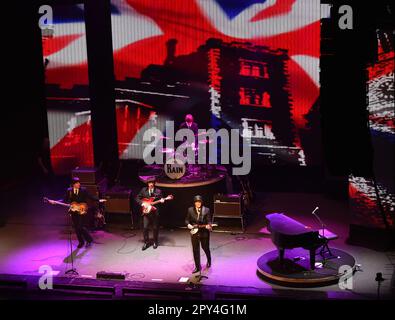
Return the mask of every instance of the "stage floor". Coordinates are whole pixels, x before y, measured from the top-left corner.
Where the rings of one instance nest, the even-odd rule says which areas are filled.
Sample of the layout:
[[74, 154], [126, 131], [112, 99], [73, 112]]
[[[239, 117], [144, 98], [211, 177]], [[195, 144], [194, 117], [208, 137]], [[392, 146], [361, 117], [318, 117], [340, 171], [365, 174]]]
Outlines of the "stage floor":
[[[377, 252], [366, 248], [351, 246], [345, 243], [348, 231], [348, 213], [347, 204], [341, 201], [327, 198], [319, 194], [266, 193], [259, 196], [260, 202], [254, 205], [250, 221], [245, 234], [233, 234], [213, 232], [211, 237], [212, 267], [208, 270], [203, 269], [203, 274], [209, 277], [202, 284], [257, 289], [264, 289], [276, 295], [283, 290], [295, 293], [295, 298], [304, 298], [300, 291], [307, 290], [318, 298], [352, 298], [356, 299], [375, 298], [377, 293], [376, 272], [382, 272], [385, 279], [381, 286], [381, 297], [390, 297], [393, 292], [395, 252]], [[343, 290], [337, 285], [305, 289], [284, 287], [268, 283], [261, 279], [257, 273], [257, 260], [263, 253], [275, 249], [264, 225], [264, 215], [273, 212], [282, 212], [308, 225], [314, 225], [315, 221], [310, 213], [312, 208], [311, 203], [320, 203], [321, 216], [331, 231], [339, 234], [339, 239], [331, 242], [331, 246], [345, 251], [354, 257], [363, 270], [354, 273], [352, 290]], [[155, 283], [178, 283], [180, 277], [190, 277], [194, 267], [189, 233], [186, 229], [160, 230], [160, 246], [155, 250], [151, 247], [142, 252], [142, 230], [133, 230], [127, 225], [107, 226], [107, 231], [97, 231], [93, 233], [95, 244], [90, 248], [76, 249], [77, 242], [73, 234], [74, 252], [73, 250], [74, 264], [81, 278], [94, 279], [99, 271], [126, 273], [127, 280]], [[38, 271], [41, 265], [50, 265], [60, 278], [70, 266], [70, 259], [68, 241], [68, 230], [65, 225], [64, 210], [58, 207], [46, 206], [36, 199], [30, 199], [25, 207], [32, 210], [15, 212], [9, 217], [8, 224], [0, 230], [0, 274], [39, 275]], [[202, 251], [202, 266], [206, 261]]]

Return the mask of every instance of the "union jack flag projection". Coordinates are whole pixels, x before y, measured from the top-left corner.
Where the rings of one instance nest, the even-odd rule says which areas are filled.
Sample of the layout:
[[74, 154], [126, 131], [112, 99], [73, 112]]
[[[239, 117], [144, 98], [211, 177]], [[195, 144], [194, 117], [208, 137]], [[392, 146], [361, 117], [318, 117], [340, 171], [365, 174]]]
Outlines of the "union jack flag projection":
[[[395, 128], [394, 123], [395, 119], [394, 98], [394, 44], [392, 38], [392, 30], [379, 30], [377, 31], [378, 41], [378, 61], [368, 68], [369, 75], [368, 88], [368, 101], [369, 121], [370, 129], [374, 151], [374, 168], [377, 184], [377, 190], [372, 179], [362, 177], [350, 176], [349, 181], [349, 194], [351, 207], [354, 213], [354, 220], [355, 224], [379, 227], [383, 228], [387, 226], [395, 229], [395, 184], [393, 180], [395, 148], [394, 147]], [[380, 201], [383, 212], [380, 211], [380, 207], [378, 201]], [[384, 222], [383, 213], [386, 219], [386, 223]]]
[[47, 112], [51, 154], [51, 161], [55, 174], [66, 174], [78, 166], [93, 166], [93, 149], [90, 111], [89, 94], [87, 85], [88, 77], [84, 14], [84, 9], [83, 5], [68, 6], [64, 5], [57, 5], [53, 7], [54, 20], [51, 32], [44, 30], [42, 37], [45, 70], [47, 98]]
[[[119, 150], [121, 158], [137, 157], [141, 150], [132, 148], [140, 144], [141, 130], [153, 124], [161, 126], [169, 114], [181, 114], [188, 109], [181, 106], [199, 98], [188, 92], [189, 85], [198, 83], [208, 85], [202, 89], [209, 99], [198, 106], [206, 104], [214, 118], [226, 118], [229, 114], [224, 109], [221, 115], [224, 85], [229, 79], [218, 80], [211, 77], [202, 78], [192, 61], [194, 56], [199, 54], [201, 46], [207, 46], [205, 54], [207, 60], [206, 73], [213, 76], [217, 71], [219, 78], [224, 70], [213, 68], [216, 51], [222, 53], [222, 47], [208, 49], [210, 39], [217, 39], [225, 46], [244, 46], [245, 57], [235, 57], [242, 68], [239, 75], [252, 77], [266, 81], [269, 88], [272, 80], [265, 61], [252, 62], [247, 51], [262, 51], [264, 47], [271, 52], [282, 49], [287, 55], [283, 62], [284, 82], [292, 125], [292, 143], [285, 145], [303, 155], [303, 145], [297, 131], [305, 129], [307, 123], [306, 116], [319, 96], [320, 11], [320, 0], [245, 0], [241, 1], [213, 0], [112, 0], [112, 31], [115, 75], [117, 80], [117, 111]], [[74, 85], [87, 85], [87, 66], [86, 43], [83, 20], [75, 19], [71, 21], [55, 21], [55, 36], [47, 41], [48, 49], [45, 54], [49, 61], [46, 73], [47, 83], [56, 84], [65, 89], [71, 89]], [[237, 89], [237, 104], [245, 110], [261, 106], [275, 109], [275, 100], [270, 91], [258, 86], [259, 90], [244, 86]], [[247, 134], [255, 136], [264, 134], [268, 139], [263, 143], [276, 145], [275, 125], [264, 119], [245, 116], [240, 111], [239, 126]], [[191, 61], [184, 58], [184, 74], [166, 84], [167, 78], [160, 75], [161, 69], [156, 67], [182, 63], [183, 57], [190, 57]], [[158, 103], [160, 96], [167, 105]], [[73, 27], [63, 28], [67, 23], [71, 23]], [[75, 11], [82, 10], [81, 6], [75, 6]], [[158, 79], [162, 87], [152, 81]], [[284, 147], [280, 140], [277, 147]], [[189, 71], [189, 78], [183, 77]], [[192, 109], [191, 113], [201, 113]], [[156, 95], [158, 99], [150, 99]], [[172, 113], [170, 105], [174, 108]]]

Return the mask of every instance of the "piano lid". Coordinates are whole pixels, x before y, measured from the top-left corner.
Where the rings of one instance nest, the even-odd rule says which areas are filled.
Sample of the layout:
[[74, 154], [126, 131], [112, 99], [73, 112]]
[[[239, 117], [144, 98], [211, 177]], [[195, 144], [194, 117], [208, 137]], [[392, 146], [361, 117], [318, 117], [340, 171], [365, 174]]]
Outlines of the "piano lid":
[[306, 226], [299, 222], [283, 214], [279, 213], [272, 213], [274, 214], [269, 214], [265, 217], [269, 220], [269, 230], [272, 232], [276, 232], [281, 234], [290, 235], [298, 235], [316, 231], [316, 230], [310, 227]]

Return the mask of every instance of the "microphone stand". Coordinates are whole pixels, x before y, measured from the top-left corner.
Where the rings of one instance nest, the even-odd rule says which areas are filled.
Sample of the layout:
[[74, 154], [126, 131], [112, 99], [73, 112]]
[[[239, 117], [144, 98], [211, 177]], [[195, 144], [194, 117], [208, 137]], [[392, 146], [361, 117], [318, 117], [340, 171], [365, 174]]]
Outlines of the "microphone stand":
[[321, 248], [320, 253], [319, 253], [323, 259], [323, 266], [325, 265], [327, 258], [326, 260], [325, 253], [325, 249], [332, 255], [330, 250], [328, 246], [328, 241], [325, 237], [325, 225], [318, 215], [314, 212], [319, 208], [317, 207], [318, 208], [314, 209], [312, 213], [316, 218], [319, 222], [321, 227], [322, 234], [321, 236], [324, 241], [325, 241]]
[[319, 222], [321, 226], [322, 235], [320, 235], [324, 238], [325, 229], [325, 225], [318, 215], [315, 212], [316, 208], [312, 213], [317, 219]]
[[79, 275], [76, 269], [74, 266], [73, 250], [72, 245], [72, 228], [73, 230], [72, 223], [72, 217], [70, 213], [69, 215], [69, 243], [70, 249], [71, 265], [71, 269], [65, 271], [65, 274], [74, 275], [72, 276], [77, 276]]

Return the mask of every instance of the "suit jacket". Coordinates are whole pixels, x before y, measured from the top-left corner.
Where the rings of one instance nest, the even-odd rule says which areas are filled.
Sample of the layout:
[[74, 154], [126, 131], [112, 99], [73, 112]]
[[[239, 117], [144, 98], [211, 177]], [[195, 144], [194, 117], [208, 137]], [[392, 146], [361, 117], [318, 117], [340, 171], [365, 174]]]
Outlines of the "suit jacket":
[[212, 217], [209, 208], [202, 206], [202, 208], [199, 220], [198, 219], [198, 214], [195, 207], [189, 207], [185, 221], [186, 225], [191, 224], [191, 225], [198, 224], [211, 224], [212, 222]]
[[[198, 133], [198, 127], [197, 123], [193, 122], [192, 121], [191, 127], [189, 129], [192, 130], [195, 135], [199, 134]], [[188, 127], [187, 123], [186, 122], [183, 122], [182, 124], [181, 122], [180, 129], [188, 129]]]
[[[198, 135], [197, 137], [198, 131], [198, 127], [197, 123], [193, 122], [192, 121], [191, 127], [189, 129], [192, 130], [195, 136], [194, 142], [196, 146], [197, 142], [198, 144]], [[184, 122], [180, 125], [180, 129], [188, 129], [188, 127], [187, 123], [185, 122]], [[187, 139], [185, 136], [183, 139], [183, 141], [184, 143]]]
[[[161, 190], [155, 187], [154, 190], [153, 194], [150, 196], [149, 194], [148, 187], [143, 187], [140, 191], [136, 198], [137, 203], [141, 206], [142, 202], [143, 202], [142, 199], [147, 198], [154, 197], [154, 201], [158, 200], [162, 198], [163, 198], [163, 194]], [[159, 212], [159, 207], [160, 203], [155, 205], [155, 206], [157, 209], [156, 213], [158, 214]]]
[[67, 189], [66, 194], [64, 200], [65, 203], [77, 202], [80, 203], [87, 203], [87, 200], [90, 199], [94, 201], [98, 201], [99, 199], [96, 197], [88, 193], [86, 189], [82, 187], [81, 186], [78, 192], [78, 195], [75, 195], [72, 187], [71, 187]]

